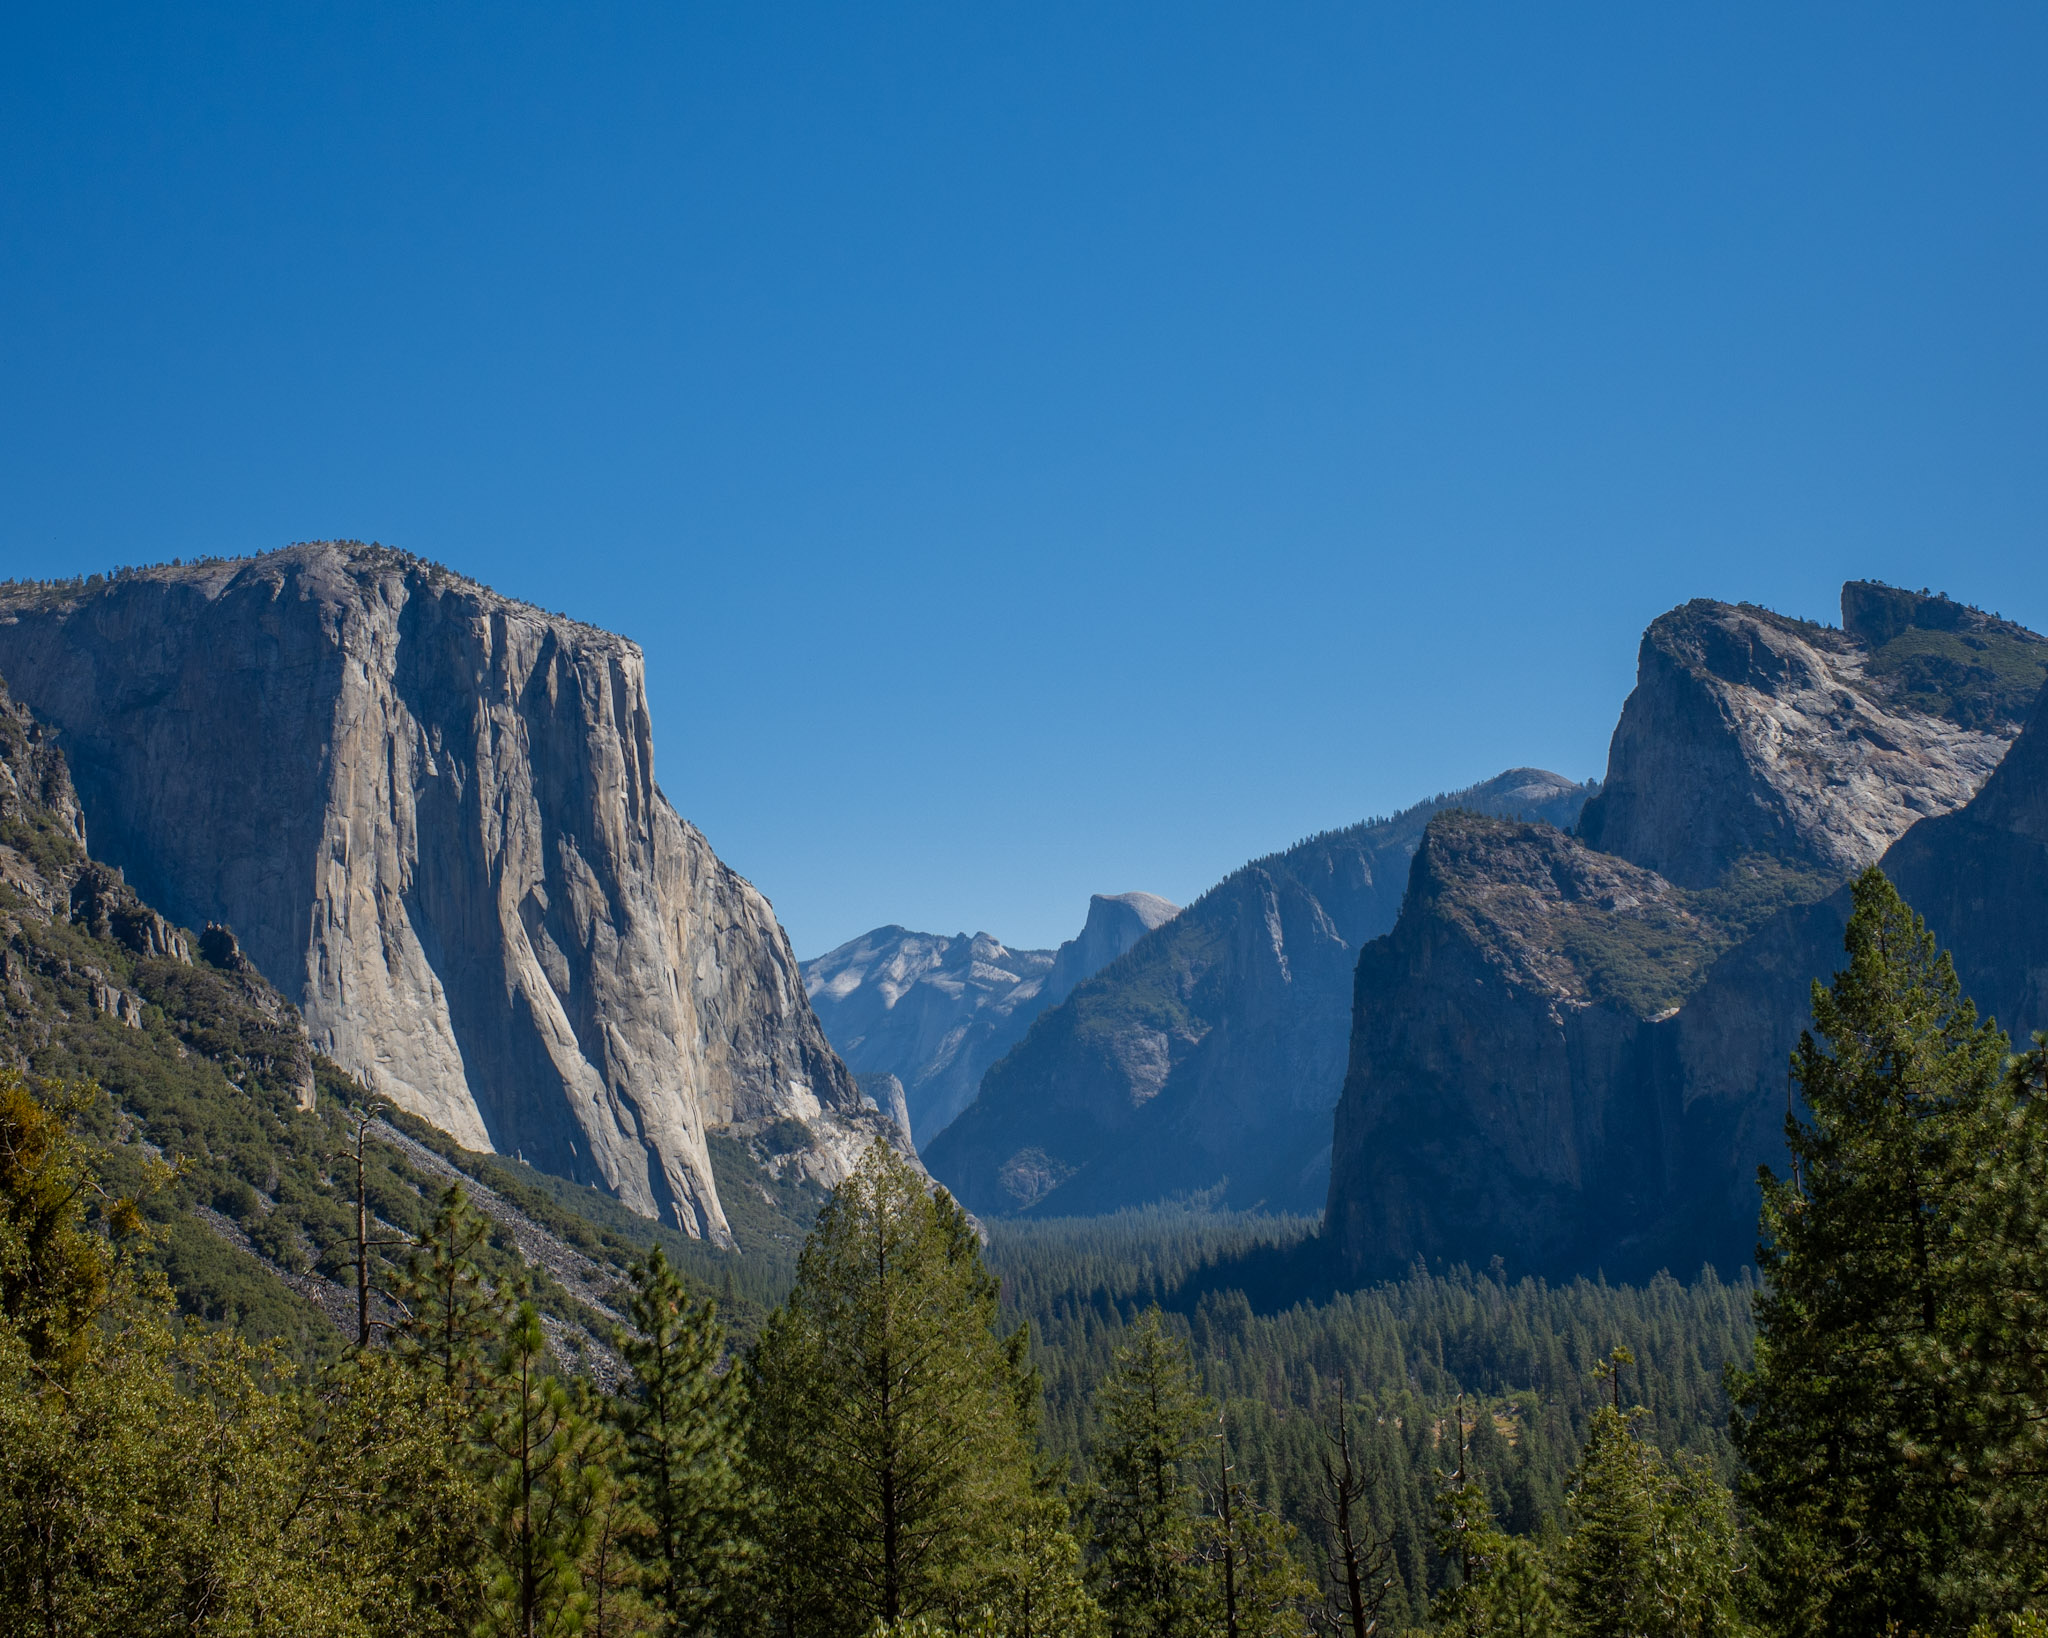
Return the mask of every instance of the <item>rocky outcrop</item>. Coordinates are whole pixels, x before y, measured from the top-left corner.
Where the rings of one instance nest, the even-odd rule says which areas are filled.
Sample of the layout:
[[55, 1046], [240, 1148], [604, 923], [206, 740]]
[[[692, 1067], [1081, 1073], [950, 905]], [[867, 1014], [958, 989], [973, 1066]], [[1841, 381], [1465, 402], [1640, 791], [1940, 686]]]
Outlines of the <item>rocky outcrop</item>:
[[1054, 1005], [1065, 999], [1078, 985], [1120, 957], [1146, 935], [1178, 916], [1181, 907], [1155, 895], [1139, 891], [1113, 895], [1092, 895], [1082, 933], [1060, 946], [1041, 991], [1042, 1006]]
[[384, 1096], [472, 1147], [514, 1154], [717, 1240], [729, 1238], [704, 1142], [711, 1126], [750, 1135], [795, 1117], [813, 1134], [795, 1166], [831, 1182], [889, 1122], [866, 1105], [811, 1014], [787, 942], [762, 895], [723, 865], [655, 785], [641, 653], [628, 640], [509, 600], [424, 562], [383, 548], [331, 543], [59, 585], [0, 587], [0, 670], [61, 737], [98, 850], [179, 922], [231, 925], [253, 964], [300, 1004], [316, 1045]]
[[1522, 768], [1395, 815], [1326, 834], [1243, 867], [1038, 1018], [1023, 1041], [986, 1073], [978, 1099], [925, 1151], [932, 1171], [978, 1213], [1090, 1213], [1203, 1190], [1231, 1203], [1314, 1210], [1325, 1194], [1333, 1107], [1344, 1078], [1354, 968], [1360, 946], [1393, 926], [1414, 850], [1431, 815], [1455, 806], [1569, 826], [1590, 790], [1554, 774]]
[[891, 1075], [900, 1079], [916, 1142], [926, 1145], [974, 1099], [985, 1070], [1021, 1038], [1032, 1019], [1179, 910], [1154, 894], [1093, 895], [1083, 932], [1054, 951], [1011, 949], [986, 933], [943, 937], [892, 926], [878, 928], [802, 965], [805, 988], [830, 1040], [858, 1075]]
[[1365, 946], [1358, 965], [1349, 1073], [1336, 1115], [1326, 1234], [1346, 1264], [1362, 1274], [1397, 1272], [1418, 1257], [1483, 1267], [1500, 1255], [1517, 1271], [1575, 1268], [1626, 1240], [1662, 1202], [1677, 1129], [1655, 1097], [1642, 1095], [1671, 996], [1692, 986], [1717, 933], [1670, 881], [1551, 830], [1455, 814], [1432, 821], [1415, 861], [1406, 905], [1394, 932]]
[[1612, 740], [1607, 780], [1580, 820], [1579, 833], [1591, 846], [1655, 870], [1684, 887], [1711, 888], [1737, 859], [1762, 854], [1841, 879], [1873, 861], [1916, 822], [1965, 804], [1999, 763], [2048, 665], [2048, 644], [2031, 632], [1940, 598], [1915, 597], [1863, 582], [1844, 587], [1845, 630], [1792, 620], [1753, 606], [1694, 601], [1657, 619], [1642, 639], [1637, 680]]
[[1616, 1278], [1745, 1262], [1754, 1247], [1756, 1166], [1781, 1160], [1787, 1057], [1807, 1019], [1811, 981], [1839, 965], [1849, 875], [1879, 861], [1957, 949], [1959, 967], [2013, 1017], [2040, 1016], [2040, 992], [2018, 979], [2042, 939], [2019, 923], [2048, 914], [2039, 858], [2025, 838], [2041, 733], [2020, 737], [2017, 700], [2040, 696], [2048, 646], [2030, 632], [1938, 598], [1856, 583], [1844, 590], [1845, 629], [1820, 628], [1748, 607], [1694, 602], [1656, 622], [1644, 640], [1639, 681], [1616, 731], [1608, 779], [1569, 839], [1447, 818], [1432, 823], [1397, 927], [1360, 954], [1349, 1064], [1337, 1117], [1326, 1232], [1355, 1277], [1396, 1273], [1417, 1256], [1561, 1276], [1602, 1269]]
[[899, 1077], [892, 1073], [856, 1075], [856, 1083], [869, 1105], [889, 1117], [899, 1133], [904, 1147], [914, 1147], [913, 1125], [904, 1087]]
[[[151, 1056], [168, 1048], [183, 1062], [196, 1050], [240, 1088], [256, 1084], [290, 1096], [302, 1110], [314, 1107], [315, 1081], [311, 1041], [298, 1011], [258, 976], [228, 968], [194, 972], [194, 940], [140, 898], [117, 869], [88, 856], [86, 817], [55, 739], [0, 681], [0, 1061], [36, 1071], [74, 1073], [82, 1055], [118, 1095], [124, 1076], [151, 1072]], [[98, 1019], [138, 1033], [112, 1061], [80, 1045]], [[190, 1038], [171, 1046], [162, 1028], [144, 1029], [152, 1008]]]

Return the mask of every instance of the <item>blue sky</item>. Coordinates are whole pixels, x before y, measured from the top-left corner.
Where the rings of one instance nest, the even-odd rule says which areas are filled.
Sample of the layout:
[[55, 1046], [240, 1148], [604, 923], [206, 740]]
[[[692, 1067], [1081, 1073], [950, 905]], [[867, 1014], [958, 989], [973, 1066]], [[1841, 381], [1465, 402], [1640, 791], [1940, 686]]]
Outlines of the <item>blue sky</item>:
[[1940, 587], [2048, 630], [2048, 11], [2038, 7], [1063, 5], [11, 7], [0, 71], [0, 574], [51, 575], [333, 535], [383, 540], [638, 639], [648, 654], [661, 782], [726, 857], [768, 891], [805, 956], [884, 921], [1050, 945], [1077, 928], [1089, 892], [1142, 888], [1186, 900], [1248, 856], [1520, 763], [1597, 774], [1646, 621], [1695, 594], [1830, 619], [1845, 576]]

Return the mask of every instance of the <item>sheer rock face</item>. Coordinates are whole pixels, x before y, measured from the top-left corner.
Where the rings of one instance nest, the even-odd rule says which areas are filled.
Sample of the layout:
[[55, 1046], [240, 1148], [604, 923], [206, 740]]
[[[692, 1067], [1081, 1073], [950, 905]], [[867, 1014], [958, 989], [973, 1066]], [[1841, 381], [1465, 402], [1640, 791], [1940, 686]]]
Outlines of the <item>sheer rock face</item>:
[[1174, 919], [1181, 907], [1144, 891], [1112, 895], [1092, 895], [1082, 933], [1060, 946], [1043, 989], [1046, 1006], [1063, 1001], [1078, 985], [1116, 960], [1148, 933]]
[[1054, 951], [1012, 949], [985, 932], [949, 937], [908, 931], [898, 925], [878, 928], [802, 965], [806, 990], [831, 1040], [856, 1072], [899, 1078], [917, 1143], [926, 1144], [974, 1099], [985, 1070], [1021, 1038], [1033, 1018], [1175, 914], [1179, 908], [1153, 894], [1135, 893], [1092, 896], [1083, 932]]
[[254, 964], [300, 1003], [316, 1044], [380, 1093], [472, 1146], [516, 1154], [716, 1240], [729, 1238], [705, 1147], [707, 1125], [749, 1131], [788, 1114], [808, 1122], [818, 1141], [798, 1164], [829, 1182], [887, 1122], [868, 1109], [810, 1013], [787, 942], [762, 896], [722, 864], [655, 786], [641, 653], [627, 640], [514, 602], [385, 548], [321, 544], [240, 560], [129, 572], [109, 582], [0, 590], [0, 667], [39, 715], [59, 728], [99, 850], [180, 921], [230, 923]]
[[1642, 1013], [1617, 994], [1602, 936], [1622, 927], [1637, 946], [1704, 944], [1707, 932], [1669, 881], [1550, 829], [1452, 814], [1432, 821], [1414, 863], [1406, 904], [1394, 932], [1365, 946], [1358, 964], [1351, 1067], [1336, 1119], [1327, 1233], [1348, 1264], [1398, 1271], [1419, 1256], [1482, 1267], [1499, 1254], [1523, 1269], [1568, 1265], [1613, 1236], [1663, 1159], [1656, 1114], [1630, 1095], [1641, 1055]]
[[[1841, 877], [1867, 866], [1919, 819], [1960, 808], [1983, 784], [2018, 730], [2014, 721], [1961, 721], [1932, 709], [1890, 676], [1871, 673], [1873, 645], [1855, 633], [1789, 619], [1758, 608], [1699, 600], [1659, 617], [1643, 638], [1637, 683], [1613, 737], [1607, 781], [1580, 821], [1579, 834], [1592, 846], [1657, 871], [1684, 887], [1712, 887], [1732, 862], [1765, 853]], [[1845, 607], [1861, 608], [1857, 593], [1881, 588], [1846, 587]]]
[[926, 1151], [932, 1170], [975, 1212], [1093, 1213], [1206, 1190], [1234, 1204], [1312, 1211], [1323, 1198], [1328, 1176], [1332, 1110], [1344, 1080], [1353, 973], [1360, 946], [1393, 926], [1413, 854], [1430, 814], [1458, 806], [1570, 825], [1590, 788], [1539, 770], [1518, 769], [1395, 815], [1321, 836], [1241, 868], [1038, 1018], [1022, 1042], [987, 1072], [978, 1098]]
[[1361, 952], [1327, 1208], [1330, 1236], [1355, 1277], [1396, 1273], [1418, 1255], [1562, 1277], [1601, 1269], [1618, 1278], [1746, 1262], [1754, 1248], [1757, 1165], [1782, 1163], [1787, 1057], [1809, 1019], [1810, 983], [1839, 967], [1851, 874], [1878, 861], [1954, 950], [1967, 988], [2025, 1028], [2048, 1023], [2048, 729], [2018, 725], [2040, 690], [2048, 646], [2032, 633], [1943, 599], [1853, 583], [1844, 590], [1845, 631], [1814, 627], [1749, 608], [1694, 602], [1652, 625], [1604, 785], [1570, 839], [1448, 818], [1431, 823], [1397, 927]]

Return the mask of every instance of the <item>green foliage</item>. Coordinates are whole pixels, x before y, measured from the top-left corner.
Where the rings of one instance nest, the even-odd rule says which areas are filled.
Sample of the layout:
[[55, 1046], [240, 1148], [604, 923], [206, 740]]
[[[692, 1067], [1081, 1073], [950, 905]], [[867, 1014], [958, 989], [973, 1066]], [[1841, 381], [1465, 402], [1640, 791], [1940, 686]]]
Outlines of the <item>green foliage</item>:
[[1632, 1638], [1658, 1629], [1655, 1551], [1658, 1521], [1658, 1464], [1653, 1450], [1635, 1437], [1629, 1418], [1610, 1406], [1597, 1412], [1568, 1503], [1570, 1527], [1562, 1549], [1560, 1578], [1573, 1629], [1587, 1638]]
[[582, 1413], [568, 1387], [547, 1368], [545, 1336], [538, 1311], [522, 1302], [512, 1317], [496, 1364], [502, 1401], [488, 1421], [481, 1440], [496, 1472], [490, 1542], [495, 1561], [478, 1633], [515, 1638], [552, 1638], [581, 1631], [592, 1604], [580, 1574], [602, 1514], [617, 1485], [604, 1425]]
[[1977, 1252], [1966, 1234], [1973, 1142], [2000, 1081], [2007, 1041], [1962, 998], [1952, 964], [1881, 873], [1872, 868], [1855, 884], [1846, 969], [1813, 991], [1815, 1031], [1803, 1037], [1792, 1062], [1811, 1120], [1788, 1119], [1793, 1175], [1765, 1178], [1756, 1368], [1735, 1378], [1742, 1413], [1733, 1428], [1747, 1467], [1743, 1494], [1754, 1512], [1771, 1613], [1781, 1625], [1818, 1633], [1867, 1634], [1894, 1622], [1922, 1632], [1961, 1630], [1989, 1592], [1955, 1584], [1983, 1549], [1981, 1511], [1938, 1459], [1956, 1414], [1943, 1362], [1966, 1347], [1972, 1316], [1967, 1271]]
[[1200, 1389], [1184, 1340], [1167, 1330], [1157, 1307], [1143, 1312], [1116, 1353], [1093, 1407], [1098, 1440], [1094, 1453], [1095, 1481], [1087, 1502], [1096, 1557], [1093, 1567], [1096, 1591], [1114, 1638], [1183, 1638], [1198, 1631], [1203, 1595], [1197, 1561], [1196, 1502], [1203, 1433], [1216, 1412]]
[[875, 1144], [829, 1201], [803, 1250], [796, 1288], [764, 1329], [752, 1361], [750, 1462], [762, 1500], [768, 1577], [763, 1593], [783, 1631], [840, 1633], [970, 1604], [1009, 1527], [1031, 1500], [1033, 1388], [1019, 1351], [998, 1335], [997, 1285], [983, 1268], [973, 1227], [949, 1197], [927, 1195], [923, 1179], [883, 1144]]
[[2015, 1060], [1969, 1136], [1970, 1171], [1957, 1229], [1959, 1338], [1952, 1347], [1921, 1354], [1916, 1362], [1933, 1378], [1945, 1421], [1937, 1461], [1964, 1484], [1978, 1508], [1979, 1550], [1966, 1575], [1977, 1582], [1986, 1600], [2009, 1608], [2038, 1593], [2048, 1578], [2048, 1429], [2040, 1410], [2048, 1401], [2048, 1147], [2048, 1036], [2036, 1034], [2032, 1049]]
[[649, 1519], [653, 1600], [677, 1630], [695, 1630], [725, 1608], [744, 1559], [745, 1496], [735, 1461], [743, 1406], [742, 1373], [722, 1369], [725, 1337], [712, 1306], [694, 1301], [657, 1248], [639, 1269], [630, 1311], [635, 1330], [616, 1339], [632, 1375], [616, 1407], [631, 1469]]
[[1979, 730], [2023, 721], [2048, 678], [2048, 646], [2030, 632], [2002, 623], [1976, 631], [1945, 631], [1913, 627], [1900, 632], [1873, 653], [1866, 665], [1866, 674], [1885, 683], [1909, 706]]
[[107, 1238], [90, 1230], [84, 1210], [88, 1203], [105, 1206], [112, 1226], [131, 1235], [142, 1226], [133, 1201], [98, 1201], [97, 1180], [87, 1157], [69, 1133], [70, 1121], [97, 1101], [96, 1089], [47, 1083], [35, 1091], [18, 1071], [0, 1068], [0, 1312], [39, 1367], [61, 1377], [83, 1364], [94, 1340], [90, 1328], [114, 1290], [114, 1257]]
[[1707, 1270], [1690, 1286], [1664, 1276], [1642, 1287], [1512, 1282], [1463, 1270], [1425, 1273], [1362, 1291], [1335, 1290], [1310, 1221], [1154, 1207], [1099, 1219], [993, 1223], [989, 1253], [1012, 1321], [1028, 1321], [1045, 1390], [1045, 1424], [1051, 1448], [1087, 1473], [1103, 1436], [1090, 1397], [1141, 1314], [1154, 1303], [1191, 1348], [1205, 1392], [1225, 1407], [1233, 1446], [1260, 1501], [1298, 1529], [1303, 1554], [1326, 1563], [1337, 1548], [1320, 1466], [1336, 1404], [1352, 1405], [1355, 1466], [1365, 1479], [1357, 1510], [1361, 1533], [1385, 1545], [1385, 1627], [1421, 1622], [1449, 1573], [1433, 1546], [1436, 1470], [1448, 1466], [1454, 1401], [1467, 1395], [1471, 1473], [1503, 1530], [1526, 1537], [1561, 1517], [1570, 1474], [1604, 1394], [1590, 1374], [1618, 1338], [1628, 1337], [1641, 1361], [1634, 1383], [1650, 1414], [1643, 1428], [1665, 1453], [1692, 1450], [1731, 1478], [1737, 1463], [1727, 1439], [1723, 1365], [1748, 1359], [1753, 1331], [1748, 1283], [1724, 1283]]

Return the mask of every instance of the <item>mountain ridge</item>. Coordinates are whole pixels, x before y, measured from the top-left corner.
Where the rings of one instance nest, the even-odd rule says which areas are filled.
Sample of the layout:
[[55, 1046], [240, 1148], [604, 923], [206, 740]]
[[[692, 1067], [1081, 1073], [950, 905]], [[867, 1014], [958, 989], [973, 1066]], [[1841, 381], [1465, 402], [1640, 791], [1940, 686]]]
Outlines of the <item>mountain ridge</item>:
[[897, 1076], [920, 1148], [938, 1134], [976, 1095], [985, 1069], [1021, 1037], [1033, 1018], [1149, 931], [1178, 913], [1178, 907], [1154, 894], [1092, 895], [1082, 931], [1052, 951], [1012, 949], [985, 932], [946, 936], [912, 931], [895, 923], [875, 929], [801, 964], [806, 992], [829, 1038], [858, 1075]]
[[1278, 1210], [1310, 1208], [1321, 1199], [1331, 1111], [1342, 1083], [1356, 949], [1395, 920], [1410, 858], [1428, 814], [1460, 802], [1573, 820], [1591, 788], [1541, 770], [1513, 769], [1462, 792], [1446, 793], [1391, 816], [1325, 832], [1246, 863], [1035, 1020], [1023, 1040], [985, 1074], [978, 1099], [926, 1150], [931, 1171], [978, 1213], [1090, 1213], [1210, 1190], [1237, 1207], [1261, 1201]]
[[[385, 1096], [475, 1148], [519, 1154], [720, 1244], [732, 1240], [706, 1144], [712, 1131], [732, 1131], [772, 1173], [795, 1169], [828, 1184], [892, 1124], [866, 1104], [809, 1010], [793, 955], [766, 899], [722, 863], [655, 784], [642, 655], [629, 640], [525, 605], [410, 555], [360, 543], [330, 542], [57, 584], [0, 586], [0, 675], [62, 736], [86, 812], [106, 852], [178, 920], [232, 924], [250, 958], [301, 1006], [318, 1046]], [[794, 1146], [762, 1138], [793, 1121], [809, 1135]]]
[[[1546, 891], [1534, 891], [1526, 835], [1433, 818], [1399, 922], [1359, 956], [1349, 1062], [1336, 1119], [1325, 1233], [1350, 1279], [1396, 1274], [1416, 1256], [1562, 1277], [1599, 1268], [1622, 1279], [1710, 1261], [1726, 1268], [1747, 1260], [1753, 1243], [1755, 1166], [1781, 1160], [1785, 1061], [1805, 1019], [1809, 983], [1837, 966], [1848, 879], [1869, 863], [1896, 864], [2019, 779], [1999, 776], [2035, 730], [2012, 720], [2012, 701], [2048, 681], [2048, 641], [1944, 599], [1854, 581], [1844, 587], [1844, 628], [1795, 621], [1752, 606], [1693, 601], [1651, 623], [1613, 741], [1607, 778], [1570, 837], [1547, 839]], [[1991, 630], [2025, 671], [1982, 665], [1963, 638]]]

